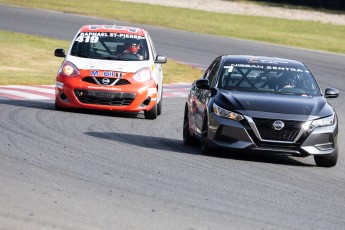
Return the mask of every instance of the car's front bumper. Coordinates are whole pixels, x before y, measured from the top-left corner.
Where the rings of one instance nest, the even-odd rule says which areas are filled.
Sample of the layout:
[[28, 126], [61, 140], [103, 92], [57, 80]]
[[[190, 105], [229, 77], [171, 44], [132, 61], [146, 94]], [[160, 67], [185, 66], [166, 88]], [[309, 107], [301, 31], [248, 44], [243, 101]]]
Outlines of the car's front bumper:
[[145, 110], [151, 110], [156, 103], [157, 99], [157, 88], [155, 83], [153, 80], [143, 83], [114, 86], [97, 86], [83, 82], [76, 78], [72, 80], [70, 79], [67, 81], [61, 78], [57, 78], [55, 91], [56, 95], [55, 100], [57, 106], [65, 108], [91, 109], [96, 110], [126, 111], [127, 112], [139, 112]]
[[297, 156], [320, 155], [326, 155], [334, 153], [337, 149], [337, 142], [338, 128], [337, 123], [331, 126], [321, 127], [315, 129], [311, 131], [308, 130], [299, 132], [293, 140], [278, 140], [270, 139], [272, 140], [263, 139], [260, 135], [260, 130], [256, 127], [255, 122], [251, 124], [252, 120], [246, 116], [246, 119], [240, 122], [217, 116], [215, 113], [209, 113], [209, 142], [210, 146], [236, 150], [245, 150], [271, 152]]

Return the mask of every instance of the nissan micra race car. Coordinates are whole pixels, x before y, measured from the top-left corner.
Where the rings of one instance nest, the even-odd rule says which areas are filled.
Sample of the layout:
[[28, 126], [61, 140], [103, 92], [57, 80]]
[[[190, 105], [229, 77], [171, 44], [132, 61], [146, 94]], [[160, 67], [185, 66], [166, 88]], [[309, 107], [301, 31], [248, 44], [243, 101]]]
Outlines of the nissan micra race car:
[[166, 56], [157, 55], [151, 38], [146, 30], [138, 28], [113, 25], [85, 25], [77, 32], [67, 53], [62, 49], [56, 49], [54, 55], [65, 58], [58, 72], [56, 79], [56, 92], [55, 105], [56, 109], [63, 109], [74, 108], [98, 110], [107, 110], [127, 112], [139, 112], [144, 111], [144, 115], [146, 119], [156, 119], [161, 114], [162, 104], [162, 89], [163, 73], [161, 65], [167, 62]]

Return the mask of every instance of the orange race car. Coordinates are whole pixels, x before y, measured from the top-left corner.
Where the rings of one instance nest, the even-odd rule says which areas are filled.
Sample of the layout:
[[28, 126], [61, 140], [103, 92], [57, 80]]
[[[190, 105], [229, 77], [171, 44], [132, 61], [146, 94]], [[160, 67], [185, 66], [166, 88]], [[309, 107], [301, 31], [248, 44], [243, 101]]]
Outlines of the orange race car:
[[144, 29], [114, 25], [85, 25], [77, 32], [67, 53], [62, 49], [55, 49], [55, 56], [65, 58], [58, 72], [56, 79], [56, 92], [55, 105], [56, 109], [79, 108], [85, 109], [136, 112], [144, 111], [144, 115], [146, 119], [154, 119], [161, 114], [162, 104], [162, 89], [163, 73], [161, 65], [167, 62], [166, 56], [157, 55], [151, 38], [148, 33]]

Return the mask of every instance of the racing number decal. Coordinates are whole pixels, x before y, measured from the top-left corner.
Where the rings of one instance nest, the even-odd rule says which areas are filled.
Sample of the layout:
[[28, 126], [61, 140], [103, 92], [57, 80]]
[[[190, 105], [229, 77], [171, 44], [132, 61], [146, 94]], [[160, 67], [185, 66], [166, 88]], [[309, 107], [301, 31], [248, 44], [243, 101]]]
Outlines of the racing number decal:
[[138, 35], [133, 34], [115, 33], [104, 33], [91, 32], [87, 33], [80, 33], [78, 37], [74, 40], [80, 43], [81, 42], [92, 43], [96, 43], [99, 41], [99, 37], [115, 37], [124, 39], [128, 38], [133, 39], [137, 39], [137, 40], [141, 39], [145, 39], [145, 37]]
[[97, 36], [87, 36], [89, 35], [84, 36], [83, 34], [80, 34], [78, 38], [77, 37], [75, 41], [80, 42], [93, 43], [97, 43], [99, 41], [99, 37]]

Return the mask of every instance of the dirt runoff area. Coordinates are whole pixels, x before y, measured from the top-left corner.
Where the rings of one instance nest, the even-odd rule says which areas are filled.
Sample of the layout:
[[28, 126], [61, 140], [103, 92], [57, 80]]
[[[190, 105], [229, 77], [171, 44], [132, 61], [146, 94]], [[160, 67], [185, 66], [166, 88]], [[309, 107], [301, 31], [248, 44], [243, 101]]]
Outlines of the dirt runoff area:
[[328, 23], [340, 25], [345, 25], [345, 14], [335, 14], [318, 11], [297, 9], [290, 9], [286, 8], [269, 6], [254, 4], [238, 2], [219, 0], [168, 0], [170, 1], [162, 0], [120, 0], [123, 1], [141, 3], [146, 3], [156, 5], [160, 5], [173, 7], [188, 8], [196, 9], [200, 10], [227, 13], [249, 15], [261, 16], [279, 18], [300, 20], [317, 21], [324, 23]]

